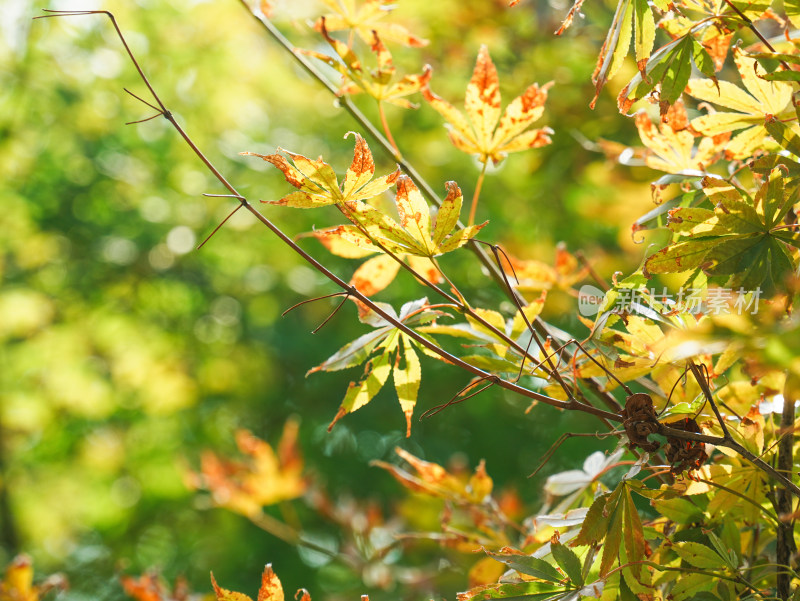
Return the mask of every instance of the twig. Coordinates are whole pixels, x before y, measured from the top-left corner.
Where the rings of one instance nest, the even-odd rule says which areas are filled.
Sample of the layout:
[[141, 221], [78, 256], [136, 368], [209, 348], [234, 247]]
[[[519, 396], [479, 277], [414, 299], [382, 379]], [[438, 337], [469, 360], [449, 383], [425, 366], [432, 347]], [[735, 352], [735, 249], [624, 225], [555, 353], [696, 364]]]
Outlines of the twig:
[[172, 125], [194, 153], [223, 186], [239, 199], [242, 206], [271, 231], [295, 253], [332, 282], [403, 333], [449, 362], [480, 378], [491, 380], [500, 387], [527, 397], [564, 410], [577, 410], [612, 421], [622, 421], [620, 415], [574, 401], [561, 401], [523, 387], [480, 369], [451, 354], [394, 317], [353, 286], [344, 281], [304, 250], [291, 238], [259, 211], [243, 196], [225, 178], [202, 152], [176, 120], [153, 89], [128, 46], [112, 14], [107, 11], [52, 11], [44, 17], [104, 14], [109, 17], [131, 60], [153, 96], [163, 115]]

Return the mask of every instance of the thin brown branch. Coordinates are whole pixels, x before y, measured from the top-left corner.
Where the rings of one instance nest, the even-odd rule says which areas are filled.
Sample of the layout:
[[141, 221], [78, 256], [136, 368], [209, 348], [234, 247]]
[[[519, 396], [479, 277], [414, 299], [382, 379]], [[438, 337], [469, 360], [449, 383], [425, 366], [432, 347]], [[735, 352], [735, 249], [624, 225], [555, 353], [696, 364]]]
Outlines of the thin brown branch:
[[49, 16], [67, 16], [104, 14], [109, 17], [131, 60], [165, 116], [192, 151], [203, 163], [216, 179], [239, 200], [242, 206], [292, 250], [312, 267], [352, 297], [360, 301], [369, 309], [409, 337], [438, 355], [446, 361], [480, 378], [492, 381], [500, 387], [557, 408], [568, 410], [577, 410], [612, 421], [621, 421], [621, 416], [601, 409], [575, 402], [561, 401], [510, 382], [474, 366], [448, 352], [400, 321], [354, 287], [343, 280], [305, 251], [291, 238], [252, 205], [220, 172], [202, 152], [169, 111], [148, 81], [126, 42], [112, 14], [107, 11], [90, 11], [72, 12], [68, 11]]
[[[336, 86], [331, 83], [320, 70], [295, 48], [289, 41], [263, 14], [252, 11], [245, 0], [239, 0], [246, 10], [259, 24], [293, 59], [302, 69], [336, 98], [338, 103], [390, 157], [396, 160], [401, 168], [412, 180], [419, 189], [437, 206], [441, 206], [442, 201], [428, 182], [421, 176], [410, 162], [402, 157], [396, 157], [394, 149], [388, 140], [348, 97], [340, 97]], [[490, 276], [509, 296], [510, 300], [516, 299], [518, 303], [527, 304], [523, 297], [514, 289], [505, 288], [502, 270], [498, 268], [488, 255], [476, 241], [472, 240], [466, 245], [477, 257]], [[619, 407], [618, 403], [612, 394], [602, 389], [602, 385], [594, 378], [583, 379], [587, 388], [610, 408]], [[532, 325], [540, 336], [553, 336], [549, 326], [538, 317]], [[459, 221], [458, 226], [464, 227]]]

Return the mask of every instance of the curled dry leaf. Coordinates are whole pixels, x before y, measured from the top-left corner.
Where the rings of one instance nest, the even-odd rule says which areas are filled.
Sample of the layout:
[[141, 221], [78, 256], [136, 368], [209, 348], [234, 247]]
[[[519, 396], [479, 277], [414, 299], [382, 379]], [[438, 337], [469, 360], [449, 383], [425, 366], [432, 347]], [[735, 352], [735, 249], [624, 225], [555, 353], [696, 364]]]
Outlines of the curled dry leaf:
[[543, 146], [550, 143], [550, 136], [553, 132], [549, 127], [533, 130], [527, 129], [542, 116], [548, 90], [553, 82], [540, 86], [534, 83], [520, 96], [516, 98], [502, 112], [499, 78], [486, 46], [481, 46], [472, 77], [467, 87], [465, 98], [466, 116], [445, 100], [432, 92], [427, 86], [423, 88], [423, 95], [430, 104], [447, 122], [451, 141], [458, 149], [470, 154], [477, 154], [480, 161], [486, 163], [490, 158], [496, 165], [509, 153]]

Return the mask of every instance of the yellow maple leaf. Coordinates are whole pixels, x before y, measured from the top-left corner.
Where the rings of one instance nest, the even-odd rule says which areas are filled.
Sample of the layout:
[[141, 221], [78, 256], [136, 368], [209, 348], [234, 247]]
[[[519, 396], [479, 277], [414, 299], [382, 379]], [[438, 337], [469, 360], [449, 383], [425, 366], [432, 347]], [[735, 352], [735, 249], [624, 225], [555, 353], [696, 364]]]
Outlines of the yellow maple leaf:
[[540, 87], [537, 83], [529, 86], [525, 92], [516, 98], [502, 112], [498, 73], [485, 46], [481, 46], [472, 77], [467, 87], [465, 98], [466, 117], [452, 105], [432, 92], [427, 86], [422, 89], [423, 95], [433, 108], [443, 116], [448, 123], [450, 139], [457, 148], [470, 154], [478, 154], [481, 162], [486, 163], [490, 158], [496, 165], [509, 153], [542, 146], [550, 143], [550, 134], [554, 133], [549, 127], [533, 130], [527, 129], [542, 116], [548, 89], [552, 82]]
[[262, 507], [301, 496], [305, 491], [307, 482], [302, 475], [303, 461], [297, 446], [298, 423], [289, 419], [284, 427], [277, 454], [269, 444], [256, 437], [246, 430], [239, 430], [236, 434], [237, 445], [242, 453], [248, 456], [248, 460], [243, 462], [224, 459], [211, 452], [204, 452], [201, 461], [201, 472], [188, 474], [187, 480], [191, 487], [209, 490], [215, 504], [246, 516], [258, 515]]
[[34, 571], [31, 558], [26, 555], [17, 555], [6, 568], [4, 577], [0, 582], [0, 601], [39, 601], [44, 595], [53, 590], [63, 590], [68, 588], [66, 578], [60, 574], [52, 575], [36, 586], [33, 582]]
[[394, 7], [394, 0], [366, 0], [362, 3], [355, 0], [321, 0], [334, 13], [325, 15], [315, 22], [314, 27], [317, 31], [322, 31], [323, 27], [329, 31], [348, 30], [354, 30], [366, 43], [371, 44], [373, 39], [373, 32], [377, 32], [382, 39], [413, 47], [421, 47], [427, 45], [428, 41], [412, 34], [404, 27], [398, 24], [384, 22], [383, 18], [389, 14]]
[[405, 108], [418, 108], [418, 105], [411, 103], [406, 97], [420, 91], [431, 78], [431, 66], [424, 65], [422, 73], [407, 75], [398, 80], [394, 80], [396, 71], [391, 54], [376, 31], [372, 32], [371, 50], [376, 54], [377, 69], [365, 72], [360, 61], [350, 46], [329, 36], [324, 17], [321, 24], [321, 32], [341, 60], [323, 53], [304, 49], [302, 52], [326, 63], [342, 74], [344, 82], [338, 92], [339, 96], [366, 93], [380, 102], [384, 101]]
[[725, 132], [713, 137], [703, 137], [695, 149], [697, 134], [688, 127], [688, 119], [685, 107], [682, 101], [678, 101], [669, 108], [664, 120], [657, 129], [645, 111], [638, 112], [635, 121], [642, 142], [648, 149], [645, 155], [645, 162], [651, 168], [669, 173], [703, 172], [720, 157], [730, 137], [730, 132]]
[[352, 133], [355, 138], [355, 145], [353, 161], [347, 171], [344, 180], [340, 185], [335, 172], [331, 166], [323, 161], [321, 157], [315, 160], [278, 148], [291, 158], [292, 164], [283, 156], [277, 153], [268, 155], [246, 152], [239, 154], [259, 157], [280, 169], [286, 180], [298, 190], [277, 201], [267, 203], [299, 208], [311, 208], [369, 199], [381, 194], [393, 185], [400, 174], [399, 168], [393, 173], [373, 179], [375, 171], [375, 165], [372, 153], [362, 136], [354, 132], [348, 132], [345, 137]]
[[726, 81], [713, 82], [709, 79], [691, 79], [686, 89], [687, 93], [699, 100], [716, 104], [730, 110], [715, 112], [691, 120], [692, 129], [709, 136], [716, 136], [742, 129], [727, 145], [725, 151], [727, 159], [741, 159], [751, 156], [757, 148], [763, 147], [765, 139], [769, 139], [769, 135], [764, 125], [765, 119], [770, 116], [780, 119], [795, 117], [794, 108], [791, 104], [792, 86], [791, 82], [773, 81], [766, 81], [756, 74], [757, 61], [745, 56], [738, 47], [734, 52], [735, 63], [746, 90]]
[[[258, 592], [257, 601], [284, 601], [285, 598], [282, 585], [279, 579], [273, 570], [271, 564], [267, 564], [262, 574], [261, 585]], [[217, 601], [253, 601], [249, 596], [238, 592], [228, 590], [223, 588], [218, 585], [214, 577], [213, 573], [211, 573], [211, 580]]]

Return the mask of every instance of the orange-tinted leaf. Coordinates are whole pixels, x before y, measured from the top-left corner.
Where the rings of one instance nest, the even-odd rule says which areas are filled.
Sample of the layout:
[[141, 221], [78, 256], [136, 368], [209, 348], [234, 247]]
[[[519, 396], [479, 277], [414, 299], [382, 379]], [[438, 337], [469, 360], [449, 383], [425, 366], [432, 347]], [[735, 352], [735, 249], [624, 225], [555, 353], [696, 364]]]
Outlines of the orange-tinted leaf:
[[401, 176], [397, 181], [396, 205], [399, 213], [401, 226], [429, 252], [423, 253], [429, 256], [432, 251], [429, 244], [431, 231], [430, 232], [431, 221], [429, 208], [415, 184], [406, 176]]
[[356, 0], [322, 0], [325, 5], [334, 12], [319, 19], [313, 27], [318, 31], [322, 31], [323, 22], [328, 31], [347, 30], [354, 29], [366, 43], [371, 43], [374, 30], [384, 39], [413, 47], [420, 47], [425, 45], [429, 42], [412, 34], [404, 27], [395, 23], [386, 23], [382, 21], [394, 7], [394, 2], [390, 0], [365, 0], [357, 4]]
[[4, 580], [0, 584], [0, 598], [4, 601], [38, 601], [39, 596], [37, 591], [33, 584], [33, 567], [31, 558], [26, 555], [17, 555], [6, 568]]
[[126, 594], [137, 601], [167, 601], [171, 596], [165, 589], [157, 575], [153, 573], [146, 573], [139, 577], [121, 576], [120, 581]]
[[319, 158], [315, 160], [279, 148], [278, 151], [283, 152], [291, 158], [291, 163], [283, 156], [279, 154], [264, 155], [250, 152], [239, 153], [245, 155], [256, 156], [274, 165], [283, 173], [286, 181], [299, 189], [279, 200], [268, 203], [298, 208], [313, 208], [335, 204], [365, 200], [381, 194], [393, 185], [400, 174], [400, 169], [391, 174], [372, 179], [374, 172], [374, 161], [366, 143], [358, 133], [348, 132], [347, 137], [352, 133], [355, 138], [355, 148], [353, 161], [345, 176], [345, 180], [340, 188], [337, 177], [332, 167]]
[[210, 452], [204, 452], [201, 461], [201, 474], [189, 474], [189, 484], [196, 488], [209, 489], [216, 504], [247, 516], [257, 514], [263, 506], [295, 498], [303, 494], [307, 484], [302, 476], [303, 464], [297, 445], [297, 424], [293, 419], [285, 423], [277, 457], [270, 445], [254, 436], [248, 430], [239, 430], [236, 434], [236, 442], [241, 452], [247, 456], [247, 460], [242, 462], [223, 459]]
[[688, 127], [688, 122], [685, 106], [681, 100], [671, 105], [658, 131], [645, 111], [637, 112], [635, 121], [641, 140], [648, 150], [645, 156], [645, 162], [652, 168], [668, 173], [703, 172], [721, 157], [730, 138], [729, 132], [712, 137], [701, 137], [700, 144], [695, 148], [696, 133]]
[[385, 289], [395, 278], [400, 268], [400, 264], [392, 257], [385, 254], [381, 254], [366, 261], [358, 268], [351, 278], [350, 283], [366, 296], [371, 296]]
[[216, 601], [253, 601], [250, 597], [241, 593], [232, 591], [219, 587], [212, 572], [210, 576], [212, 584], [216, 597]]
[[423, 88], [423, 95], [433, 108], [442, 115], [448, 124], [450, 139], [457, 148], [469, 154], [478, 154], [481, 161], [485, 162], [491, 159], [495, 164], [500, 162], [507, 153], [541, 146], [550, 143], [549, 135], [553, 132], [548, 128], [526, 131], [542, 114], [549, 84], [540, 88], [537, 84], [530, 86], [524, 93], [509, 104], [505, 111], [501, 112], [501, 100], [498, 74], [486, 47], [481, 46], [473, 73], [465, 94], [465, 108], [467, 117], [446, 101], [432, 92], [428, 87]]
[[263, 570], [261, 584], [258, 594], [257, 601], [284, 601], [284, 594], [281, 582], [273, 570], [271, 564], [267, 564]]
[[301, 236], [312, 236], [319, 240], [328, 251], [337, 256], [354, 259], [362, 258], [381, 250], [372, 243], [370, 238], [354, 225], [342, 225], [320, 230], [315, 230]]

